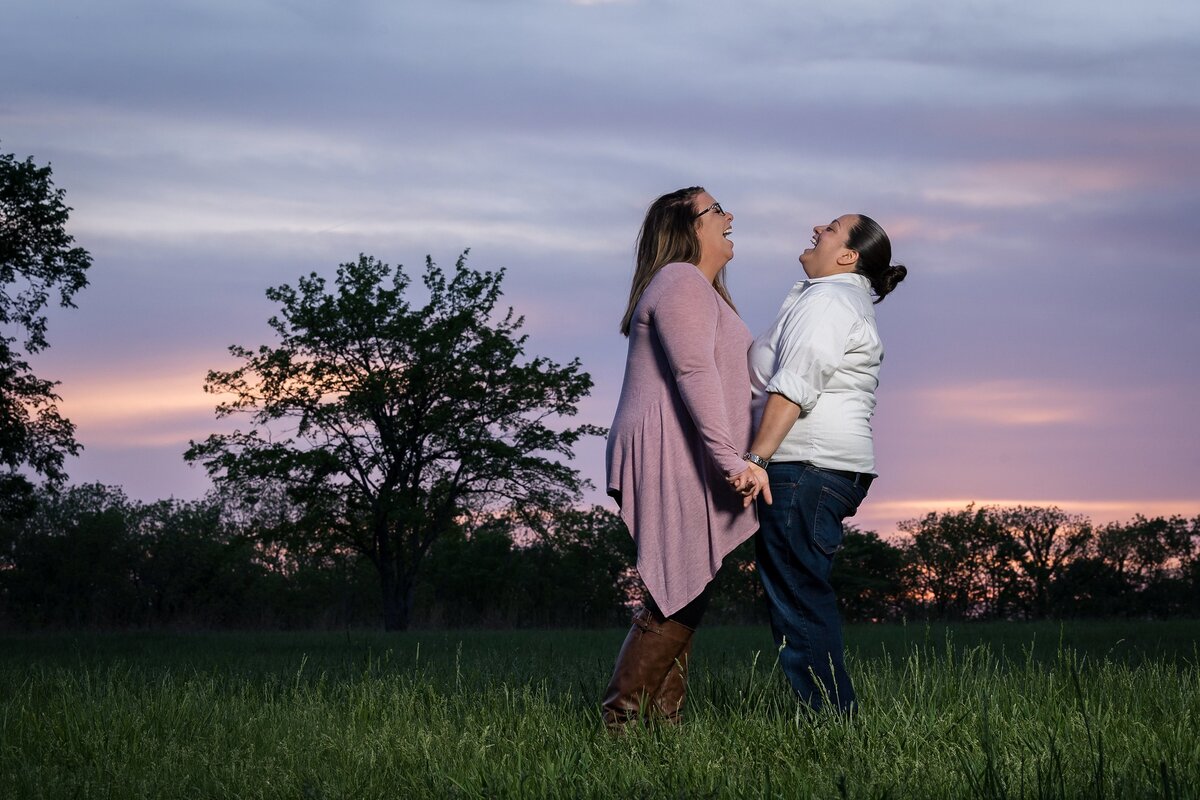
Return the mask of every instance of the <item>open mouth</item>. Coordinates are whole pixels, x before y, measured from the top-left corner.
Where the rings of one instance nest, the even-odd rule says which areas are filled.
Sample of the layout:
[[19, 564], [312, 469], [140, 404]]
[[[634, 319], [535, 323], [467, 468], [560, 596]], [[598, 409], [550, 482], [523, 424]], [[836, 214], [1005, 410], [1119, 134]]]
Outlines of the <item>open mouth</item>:
[[730, 237], [732, 233], [732, 227], [730, 226], [723, 232], [723, 236], [726, 238]]

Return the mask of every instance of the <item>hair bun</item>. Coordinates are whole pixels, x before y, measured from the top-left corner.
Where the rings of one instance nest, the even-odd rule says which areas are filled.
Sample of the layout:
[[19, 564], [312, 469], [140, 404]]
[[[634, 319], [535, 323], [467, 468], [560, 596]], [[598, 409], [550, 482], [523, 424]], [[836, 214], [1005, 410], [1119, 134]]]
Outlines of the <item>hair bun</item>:
[[891, 265], [886, 269], [883, 278], [883, 282], [886, 287], [884, 294], [889, 293], [895, 288], [897, 284], [904, 280], [907, 274], [907, 268], [901, 264]]

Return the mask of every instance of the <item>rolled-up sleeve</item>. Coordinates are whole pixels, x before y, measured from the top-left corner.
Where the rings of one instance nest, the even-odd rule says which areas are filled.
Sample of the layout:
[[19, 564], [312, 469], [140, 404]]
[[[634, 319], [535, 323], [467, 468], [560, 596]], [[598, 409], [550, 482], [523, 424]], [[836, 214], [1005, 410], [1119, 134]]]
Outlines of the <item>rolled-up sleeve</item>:
[[837, 297], [824, 293], [807, 293], [788, 312], [780, 331], [775, 371], [765, 387], [766, 392], [780, 394], [801, 407], [805, 413], [811, 412], [828, 382], [844, 359], [851, 332], [860, 319], [859, 313]]

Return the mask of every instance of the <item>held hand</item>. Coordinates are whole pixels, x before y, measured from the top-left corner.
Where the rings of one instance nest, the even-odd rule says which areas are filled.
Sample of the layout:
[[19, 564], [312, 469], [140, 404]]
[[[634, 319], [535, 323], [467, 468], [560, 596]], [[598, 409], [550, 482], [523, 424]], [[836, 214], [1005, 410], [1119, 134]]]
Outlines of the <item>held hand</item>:
[[728, 477], [727, 481], [736, 492], [742, 493], [749, 480], [749, 470], [744, 470], [744, 471], [735, 475]]
[[752, 464], [752, 469], [757, 470], [757, 474], [760, 480], [760, 492], [767, 505], [773, 505], [773, 500], [770, 485], [769, 476], [766, 470]]
[[744, 507], [748, 507], [757, 497], [761, 492], [769, 505], [772, 501], [768, 477], [766, 471], [754, 464], [747, 464], [747, 468], [737, 475], [727, 479], [735, 491], [742, 495]]

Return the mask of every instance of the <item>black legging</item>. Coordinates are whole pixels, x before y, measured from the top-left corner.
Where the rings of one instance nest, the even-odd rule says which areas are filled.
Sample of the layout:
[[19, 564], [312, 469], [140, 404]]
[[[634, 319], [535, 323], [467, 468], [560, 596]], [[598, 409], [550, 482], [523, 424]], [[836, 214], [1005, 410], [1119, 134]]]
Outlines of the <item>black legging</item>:
[[669, 619], [693, 630], [696, 629], [707, 608], [711, 592], [712, 583], [711, 580], [700, 595], [674, 614], [669, 617], [664, 616], [655, 602], [648, 592], [644, 592], [644, 604], [647, 610], [658, 620]]

